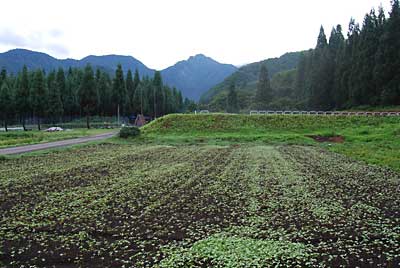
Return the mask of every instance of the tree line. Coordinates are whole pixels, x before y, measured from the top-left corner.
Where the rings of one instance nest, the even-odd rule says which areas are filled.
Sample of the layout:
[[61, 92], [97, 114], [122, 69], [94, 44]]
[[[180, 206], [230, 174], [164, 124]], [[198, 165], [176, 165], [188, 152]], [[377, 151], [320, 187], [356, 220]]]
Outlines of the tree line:
[[[276, 98], [275, 92], [272, 87], [267, 68], [266, 64], [261, 64], [260, 70], [259, 77], [256, 90], [254, 96], [251, 97], [251, 103], [249, 108], [259, 110], [272, 109], [272, 103]], [[238, 96], [236, 88], [235, 83], [231, 83], [228, 89], [226, 100], [225, 111], [229, 113], [238, 113], [243, 106], [246, 105], [243, 101], [244, 98]]]
[[391, 4], [391, 10], [388, 18], [381, 6], [376, 12], [373, 8], [365, 17], [361, 26], [351, 18], [346, 38], [340, 25], [334, 26], [328, 39], [322, 26], [321, 27], [315, 48], [303, 53], [295, 70], [276, 74], [270, 79], [266, 65], [261, 65], [257, 87], [254, 93], [243, 91], [236, 92], [234, 83], [230, 86], [225, 101], [225, 111], [230, 112], [236, 112], [242, 109], [256, 109], [260, 110], [275, 109], [339, 110], [362, 106], [383, 106], [400, 105], [400, 9], [399, 0], [393, 0]]
[[328, 41], [323, 28], [321, 26], [316, 48], [304, 54], [300, 60], [297, 70], [294, 90], [299, 102], [304, 106], [313, 109], [327, 110], [336, 109], [343, 109], [360, 106], [400, 105], [400, 11], [399, 0], [393, 0], [391, 10], [387, 19], [382, 6], [377, 12], [373, 9], [365, 16], [362, 26], [358, 25], [352, 18], [349, 24], [347, 38], [345, 38], [340, 25], [332, 29], [330, 37]]
[[41, 122], [57, 123], [69, 121], [74, 118], [86, 116], [88, 129], [90, 127], [89, 120], [91, 116], [114, 116], [118, 114], [125, 116], [141, 114], [156, 117], [171, 113], [182, 112], [193, 107], [192, 101], [183, 98], [182, 93], [175, 88], [171, 88], [163, 83], [160, 72], [155, 72], [154, 77], [140, 77], [137, 70], [133, 73], [129, 69], [125, 76], [121, 66], [118, 65], [113, 78], [104, 70], [98, 68], [94, 71], [90, 64], [83, 69], [69, 68], [66, 72], [63, 68], [46, 73], [41, 69], [30, 71], [25, 65], [18, 75], [8, 75], [6, 70], [2, 69], [0, 73], [0, 115], [6, 129], [9, 124], [17, 122], [21, 123], [26, 131], [26, 120], [34, 118], [40, 131]]

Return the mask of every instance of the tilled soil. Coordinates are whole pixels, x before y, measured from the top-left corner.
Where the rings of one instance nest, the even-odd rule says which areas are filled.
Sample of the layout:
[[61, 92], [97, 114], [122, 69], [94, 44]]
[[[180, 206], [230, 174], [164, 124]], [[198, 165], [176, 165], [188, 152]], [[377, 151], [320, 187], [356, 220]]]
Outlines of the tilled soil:
[[[398, 267], [400, 259], [400, 191], [400, 175], [390, 170], [366, 165], [315, 147], [288, 146], [149, 146], [107, 145], [90, 146], [67, 151], [0, 162], [0, 267], [74, 267], [229, 267], [326, 267]], [[237, 253], [232, 261], [232, 251]]]

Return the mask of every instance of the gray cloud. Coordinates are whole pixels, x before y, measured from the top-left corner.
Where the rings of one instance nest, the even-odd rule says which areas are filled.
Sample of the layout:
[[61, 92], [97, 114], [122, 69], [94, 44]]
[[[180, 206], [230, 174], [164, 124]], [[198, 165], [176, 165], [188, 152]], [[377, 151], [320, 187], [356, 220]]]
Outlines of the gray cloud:
[[63, 35], [63, 31], [59, 29], [53, 29], [49, 31], [49, 35], [55, 38], [61, 37]]
[[26, 36], [20, 35], [14, 32], [7, 30], [0, 31], [0, 45], [4, 45], [13, 47], [18, 48], [25, 48], [34, 50], [38, 50], [49, 53], [53, 56], [59, 57], [63, 57], [68, 56], [69, 50], [62, 44], [57, 42], [60, 37], [62, 36], [63, 32], [57, 29], [53, 29], [47, 32], [34, 32]]
[[46, 47], [46, 49], [50, 50], [48, 51], [54, 54], [52, 55], [57, 55], [59, 57], [65, 57], [69, 55], [69, 50], [64, 46], [62, 44], [52, 43], [53, 44], [48, 44]]
[[0, 32], [0, 44], [12, 46], [20, 47], [28, 45], [26, 38], [7, 30], [5, 30]]

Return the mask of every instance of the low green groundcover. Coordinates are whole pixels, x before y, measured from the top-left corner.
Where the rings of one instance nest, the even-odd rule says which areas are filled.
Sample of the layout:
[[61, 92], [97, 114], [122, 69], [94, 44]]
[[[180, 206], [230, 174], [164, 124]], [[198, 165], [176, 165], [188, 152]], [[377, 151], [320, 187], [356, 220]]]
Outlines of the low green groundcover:
[[122, 127], [119, 133], [119, 137], [124, 138], [126, 138], [138, 136], [140, 135], [140, 129], [136, 127]]
[[288, 241], [262, 240], [217, 234], [206, 239], [198, 241], [190, 249], [176, 249], [171, 251], [168, 257], [160, 263], [159, 267], [204, 267], [208, 266], [217, 267], [274, 267], [277, 265], [286, 265], [292, 267], [306, 265], [310, 264], [310, 254], [305, 245], [298, 243], [292, 243]]

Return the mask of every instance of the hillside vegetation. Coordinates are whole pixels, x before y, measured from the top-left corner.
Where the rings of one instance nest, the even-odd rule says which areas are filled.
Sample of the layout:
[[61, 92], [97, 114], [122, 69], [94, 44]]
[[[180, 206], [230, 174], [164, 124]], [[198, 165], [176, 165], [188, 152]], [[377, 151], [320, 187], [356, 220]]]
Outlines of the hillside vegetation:
[[[275, 98], [276, 99], [269, 104], [269, 109], [274, 110], [290, 110], [294, 108], [293, 96], [295, 85], [296, 69], [290, 69], [292, 70], [283, 71], [275, 74], [271, 79], [271, 83], [272, 93]], [[237, 95], [237, 100], [239, 107], [239, 109], [246, 112], [254, 108], [254, 98], [257, 88], [257, 81], [252, 81], [241, 87], [236, 87]], [[212, 99], [209, 103], [203, 103], [199, 106], [212, 111], [224, 111], [226, 110], [228, 95], [228, 90], [223, 90], [215, 96]]]
[[[302, 56], [299, 63], [296, 80], [296, 95], [298, 100], [309, 109], [327, 110], [338, 109], [346, 109], [358, 106], [400, 105], [400, 78], [399, 74], [400, 64], [400, 0], [392, 0], [388, 18], [387, 10], [383, 10], [382, 6], [367, 13], [361, 25], [351, 18], [348, 28], [338, 25], [333, 28], [328, 38], [322, 25], [319, 33], [315, 49], [306, 55]], [[348, 29], [347, 34], [343, 33], [343, 27]]]
[[226, 92], [231, 84], [235, 84], [238, 89], [241, 89], [246, 92], [250, 91], [255, 90], [257, 81], [259, 77], [260, 68], [263, 63], [267, 66], [270, 76], [271, 77], [280, 72], [295, 69], [297, 66], [302, 53], [303, 52], [293, 52], [291, 53], [287, 53], [278, 58], [273, 58], [258, 62], [249, 64], [242, 67], [231, 75], [229, 76], [221, 83], [212, 88], [201, 96], [200, 102], [204, 104], [209, 104], [222, 95]]
[[[246, 65], [230, 76], [226, 78], [224, 82], [211, 89], [201, 98], [202, 108], [214, 111], [247, 110], [251, 109], [262, 110], [300, 109], [305, 110], [337, 110], [350, 109], [361, 106], [393, 106], [400, 105], [400, 77], [398, 73], [400, 66], [400, 7], [400, 0], [392, 0], [389, 12], [383, 10], [382, 6], [367, 13], [361, 25], [351, 18], [348, 26], [334, 25], [329, 37], [321, 25], [315, 48], [308, 51], [286, 54], [280, 58]], [[293, 71], [282, 73], [273, 82], [276, 73], [289, 70]], [[342, 29], [348, 29], [347, 34]], [[227, 96], [228, 89], [231, 97]]]

